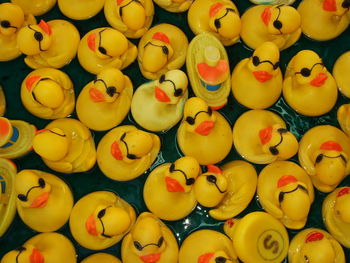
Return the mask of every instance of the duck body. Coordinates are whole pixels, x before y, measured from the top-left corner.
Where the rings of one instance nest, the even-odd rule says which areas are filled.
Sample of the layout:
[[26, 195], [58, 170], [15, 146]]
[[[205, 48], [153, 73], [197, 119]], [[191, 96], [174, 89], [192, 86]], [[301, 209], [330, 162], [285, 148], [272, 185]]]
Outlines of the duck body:
[[337, 60], [334, 65], [332, 73], [337, 84], [339, 90], [342, 94], [348, 98], [350, 98], [350, 78], [347, 73], [347, 70], [350, 66], [350, 51], [348, 51], [341, 55]]
[[96, 15], [101, 11], [104, 5], [105, 1], [106, 0], [76, 0], [72, 2], [68, 0], [58, 0], [58, 5], [61, 12], [66, 16], [72, 19], [79, 20], [85, 20], [90, 18]]
[[349, 136], [350, 136], [350, 104], [343, 104], [338, 108], [337, 115], [337, 119], [340, 126], [343, 131]]
[[89, 256], [82, 261], [80, 262], [83, 263], [98, 263], [102, 262], [107, 263], [121, 263], [121, 261], [117, 258], [111, 255], [112, 254], [102, 253], [96, 253]]
[[73, 112], [75, 104], [75, 98], [73, 84], [68, 75], [61, 71], [51, 68], [42, 68], [32, 71], [23, 81], [21, 87], [21, 99], [23, 104], [28, 111], [39, 118], [50, 119], [54, 119], [66, 117]]
[[294, 3], [296, 1], [294, 0], [268, 0], [270, 1], [262, 0], [251, 0], [249, 1], [255, 4], [283, 4], [290, 5]]
[[25, 14], [33, 14], [34, 16], [38, 16], [42, 15], [46, 13], [53, 8], [57, 1], [58, 0], [34, 0], [29, 2], [26, 0], [11, 0], [11, 2], [18, 5], [24, 10]]
[[169, 12], [176, 13], [184, 12], [188, 10], [193, 2], [193, 0], [155, 0], [155, 3], [161, 7], [162, 8]]

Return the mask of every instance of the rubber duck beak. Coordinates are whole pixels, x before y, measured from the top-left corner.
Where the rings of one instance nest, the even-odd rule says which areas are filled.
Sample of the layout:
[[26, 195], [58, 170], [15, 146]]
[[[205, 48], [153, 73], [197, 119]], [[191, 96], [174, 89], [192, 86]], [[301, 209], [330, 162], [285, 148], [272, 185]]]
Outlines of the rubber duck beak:
[[206, 136], [210, 134], [215, 125], [215, 122], [213, 121], [203, 121], [195, 130], [195, 132], [203, 136]]
[[91, 88], [89, 91], [90, 98], [95, 102], [104, 102], [105, 100], [105, 98], [102, 92], [95, 88]]
[[163, 102], [168, 102], [172, 101], [170, 99], [165, 92], [158, 87], [156, 85], [155, 90], [155, 96], [158, 101]]
[[30, 263], [44, 263], [44, 261], [45, 261], [43, 256], [37, 248], [34, 248], [31, 255], [30, 256]]
[[47, 192], [44, 193], [35, 198], [33, 202], [31, 203], [30, 207], [33, 208], [41, 208], [45, 207], [48, 201], [49, 197], [49, 193]]
[[121, 150], [117, 141], [115, 141], [111, 146], [111, 153], [114, 158], [118, 160], [123, 160], [123, 155]]
[[146, 263], [155, 263], [159, 261], [161, 256], [161, 254], [159, 253], [155, 253], [157, 254], [150, 254], [143, 256], [140, 257], [141, 260]]
[[325, 73], [319, 73], [310, 83], [311, 85], [316, 87], [320, 87], [324, 84], [328, 77]]
[[98, 236], [98, 233], [96, 227], [96, 221], [93, 215], [90, 215], [87, 220], [85, 225], [86, 229], [89, 234], [94, 236]]
[[88, 46], [92, 51], [96, 51], [96, 34], [94, 33], [92, 34], [90, 34], [87, 38], [87, 42]]
[[168, 193], [169, 192], [185, 192], [185, 191], [181, 184], [176, 180], [170, 177], [166, 176], [165, 179], [165, 181]]
[[255, 76], [256, 80], [258, 80], [260, 82], [265, 82], [269, 80], [273, 77], [271, 74], [265, 71], [254, 71], [253, 74]]
[[214, 255], [214, 253], [205, 253], [207, 254], [202, 254], [198, 259], [198, 263], [208, 263], [210, 260]]
[[27, 78], [25, 82], [27, 90], [30, 92], [33, 90], [33, 86], [35, 82], [41, 78], [41, 76], [35, 75], [33, 76], [31, 76]]

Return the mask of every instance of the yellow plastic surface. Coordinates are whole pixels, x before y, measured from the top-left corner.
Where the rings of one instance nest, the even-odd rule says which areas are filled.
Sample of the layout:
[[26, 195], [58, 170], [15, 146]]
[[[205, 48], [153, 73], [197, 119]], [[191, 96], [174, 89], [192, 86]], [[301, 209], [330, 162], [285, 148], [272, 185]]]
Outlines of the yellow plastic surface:
[[178, 13], [187, 11], [193, 2], [195, 0], [154, 0], [155, 3], [162, 8], [169, 12]]
[[350, 51], [346, 52], [339, 57], [335, 63], [333, 67], [333, 75], [338, 87], [339, 91], [348, 98], [350, 98], [350, 77], [348, 73], [348, 69], [350, 68]]
[[25, 0], [11, 0], [11, 2], [16, 4], [20, 6], [26, 14], [32, 14], [35, 16], [39, 16], [44, 14], [51, 10], [54, 6], [56, 4], [57, 0], [29, 0], [31, 1]]
[[349, 136], [350, 136], [350, 104], [343, 104], [338, 108], [337, 115], [338, 122], [342, 130]]
[[100, 262], [107, 263], [122, 263], [119, 259], [109, 254], [105, 253], [97, 253], [92, 255], [91, 255], [84, 259], [81, 263], [102, 263]]
[[3, 89], [0, 85], [0, 116], [3, 116], [6, 110], [6, 100]]
[[104, 5], [105, 1], [106, 0], [73, 0], [75, 1], [67, 0], [58, 0], [58, 5], [60, 10], [63, 14], [64, 15], [72, 19], [79, 20], [85, 20], [90, 18], [94, 16], [101, 11]]

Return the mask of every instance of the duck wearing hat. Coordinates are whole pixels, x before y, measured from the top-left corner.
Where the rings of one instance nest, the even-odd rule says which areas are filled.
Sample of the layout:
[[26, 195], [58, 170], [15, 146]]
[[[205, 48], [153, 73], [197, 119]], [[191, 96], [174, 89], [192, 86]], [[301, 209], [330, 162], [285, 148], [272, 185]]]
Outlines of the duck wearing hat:
[[337, 119], [340, 126], [344, 133], [346, 133], [349, 137], [350, 133], [350, 104], [343, 104], [338, 108], [337, 115]]
[[337, 128], [329, 125], [321, 125], [313, 128], [306, 132], [302, 138], [299, 145], [299, 151], [298, 155], [300, 164], [306, 171], [309, 174], [314, 185], [319, 191], [327, 193], [333, 191], [337, 186], [350, 172], [350, 164], [349, 160], [350, 152], [350, 139], [346, 134]]
[[46, 13], [52, 9], [55, 5], [57, 1], [58, 0], [33, 0], [29, 1], [25, 0], [11, 0], [11, 2], [21, 7], [24, 12], [26, 15], [31, 14], [35, 16], [40, 16]]
[[207, 102], [210, 107], [215, 110], [219, 109], [226, 105], [228, 96], [231, 88], [230, 77], [230, 70], [228, 58], [225, 48], [216, 37], [209, 33], [201, 33], [194, 38], [190, 43], [187, 54], [186, 65], [188, 74], [191, 84], [191, 86], [196, 96]]
[[96, 15], [101, 11], [104, 6], [105, 2], [105, 0], [76, 0], [72, 1], [68, 0], [58, 0], [58, 6], [63, 15], [72, 19], [77, 20], [84, 20], [89, 19]]
[[153, 0], [143, 0], [139, 1], [133, 0], [106, 0], [104, 7], [104, 12], [108, 23], [114, 28], [123, 33], [126, 37], [131, 38], [139, 38], [143, 36], [151, 26], [153, 20], [154, 10]]
[[[350, 98], [350, 78], [347, 73], [347, 70], [350, 66], [350, 51], [343, 53], [336, 61], [333, 68], [332, 74], [337, 84], [339, 90], [342, 94], [348, 98]], [[350, 18], [350, 12], [349, 14], [349, 20]]]
[[185, 34], [176, 26], [169, 24], [159, 24], [148, 30], [142, 37], [138, 46], [138, 61], [141, 72], [144, 77], [152, 80], [160, 78], [160, 76], [170, 70], [176, 69], [180, 69], [185, 63], [188, 44], [188, 40]]

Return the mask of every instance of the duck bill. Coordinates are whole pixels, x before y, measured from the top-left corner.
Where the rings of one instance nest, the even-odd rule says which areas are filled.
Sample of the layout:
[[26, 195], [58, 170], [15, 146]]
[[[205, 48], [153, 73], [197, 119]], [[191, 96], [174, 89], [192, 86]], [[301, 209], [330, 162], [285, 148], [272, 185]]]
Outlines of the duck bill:
[[213, 256], [215, 254], [213, 253], [205, 253], [207, 254], [202, 254], [198, 259], [198, 263], [209, 263], [209, 262]]
[[92, 101], [97, 102], [104, 102], [105, 100], [105, 98], [102, 92], [95, 88], [91, 88], [89, 91], [89, 94]]
[[35, 198], [33, 202], [31, 203], [30, 207], [33, 208], [41, 208], [45, 207], [48, 201], [49, 197], [49, 193], [47, 192], [44, 193]]
[[263, 83], [264, 82], [265, 82], [271, 79], [272, 77], [272, 75], [266, 71], [254, 71], [253, 74], [258, 81]]
[[328, 77], [325, 73], [319, 73], [310, 83], [312, 86], [319, 87], [323, 86]]
[[203, 136], [206, 136], [210, 134], [215, 125], [215, 122], [213, 121], [205, 121], [201, 123], [195, 130], [195, 132]]
[[168, 193], [169, 192], [185, 192], [185, 191], [181, 184], [176, 180], [172, 178], [167, 176], [166, 178], [165, 176], [165, 181]]
[[155, 95], [156, 99], [160, 102], [170, 102], [170, 99], [165, 92], [158, 87], [156, 85], [155, 90]]
[[155, 263], [159, 261], [161, 256], [161, 254], [160, 253], [156, 253], [154, 254], [150, 254], [143, 256], [140, 257], [141, 260], [145, 263]]
[[96, 226], [96, 221], [93, 215], [90, 215], [87, 220], [85, 224], [86, 229], [89, 234], [94, 236], [98, 236], [98, 234]]
[[40, 251], [36, 248], [35, 247], [32, 251], [32, 252], [30, 256], [30, 263], [44, 263], [45, 260], [43, 256]]
[[87, 37], [87, 44], [90, 50], [95, 51], [96, 51], [96, 37], [97, 37], [95, 33], [91, 34]]
[[111, 153], [114, 158], [118, 160], [123, 160], [123, 154], [121, 150], [117, 141], [116, 142], [115, 140], [111, 146]]

